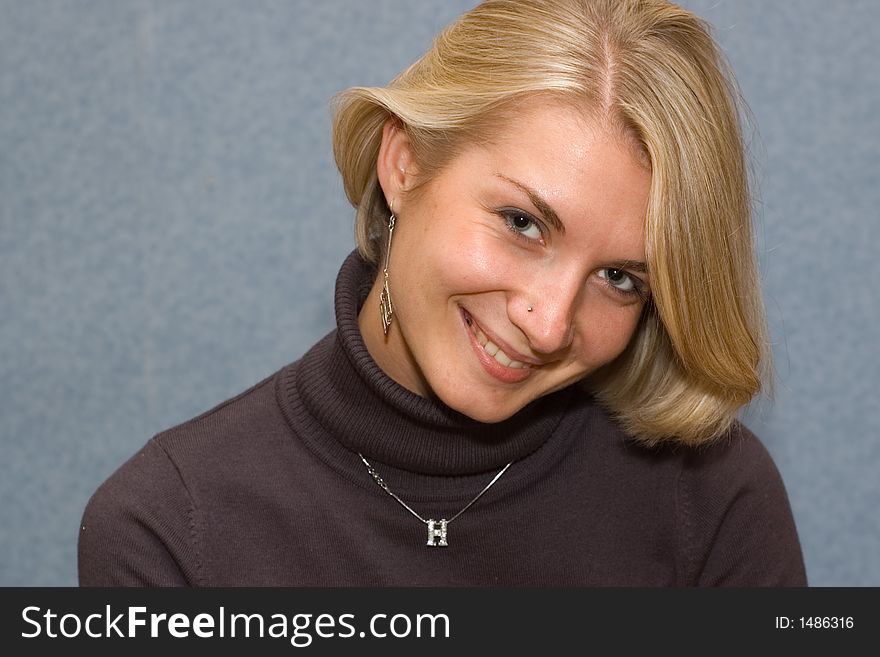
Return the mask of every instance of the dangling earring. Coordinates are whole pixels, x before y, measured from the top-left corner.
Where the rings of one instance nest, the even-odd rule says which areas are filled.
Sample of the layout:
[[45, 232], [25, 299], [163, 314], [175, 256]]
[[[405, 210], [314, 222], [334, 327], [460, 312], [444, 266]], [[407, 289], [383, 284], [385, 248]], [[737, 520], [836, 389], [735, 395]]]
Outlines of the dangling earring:
[[382, 291], [380, 295], [380, 310], [384, 336], [387, 335], [393, 316], [393, 309], [389, 285], [388, 268], [393, 230], [395, 223], [395, 217], [393, 213], [393, 200], [389, 206], [391, 213], [388, 222], [388, 239], [383, 276], [384, 276], [384, 282]]

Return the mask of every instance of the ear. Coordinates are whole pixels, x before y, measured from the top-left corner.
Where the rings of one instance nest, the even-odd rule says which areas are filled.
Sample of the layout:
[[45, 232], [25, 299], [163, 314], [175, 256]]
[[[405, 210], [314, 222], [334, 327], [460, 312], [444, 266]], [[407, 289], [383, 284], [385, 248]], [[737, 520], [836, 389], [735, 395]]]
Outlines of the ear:
[[410, 140], [399, 120], [392, 118], [386, 121], [383, 128], [382, 139], [376, 164], [378, 181], [389, 204], [400, 198], [412, 184], [415, 172], [414, 159], [412, 155]]

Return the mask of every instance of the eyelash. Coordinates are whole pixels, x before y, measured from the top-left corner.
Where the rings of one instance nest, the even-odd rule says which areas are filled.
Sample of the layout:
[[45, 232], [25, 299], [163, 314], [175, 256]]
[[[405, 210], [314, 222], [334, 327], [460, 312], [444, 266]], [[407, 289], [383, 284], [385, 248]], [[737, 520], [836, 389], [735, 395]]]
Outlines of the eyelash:
[[631, 298], [637, 298], [643, 301], [647, 299], [648, 295], [644, 282], [640, 279], [624, 270], [611, 267], [606, 267], [599, 270], [602, 272], [621, 272], [632, 282], [633, 288], [629, 290], [624, 290], [612, 284], [609, 277], [605, 276], [600, 276], [604, 284], [614, 292], [624, 297]]
[[[514, 208], [503, 208], [497, 211], [504, 221], [505, 225], [514, 236], [527, 242], [533, 243], [537, 241], [543, 242], [543, 236], [546, 235], [546, 229], [540, 221], [527, 212]], [[513, 222], [518, 216], [526, 219], [537, 228], [541, 235], [541, 239], [531, 238], [525, 235], [523, 231], [516, 228]]]
[[[540, 221], [527, 212], [514, 208], [502, 208], [496, 212], [504, 221], [506, 228], [518, 239], [530, 243], [538, 241], [543, 243], [543, 237], [546, 233], [546, 229]], [[648, 296], [645, 284], [637, 277], [624, 270], [607, 267], [599, 270], [603, 272], [616, 271], [621, 272], [629, 278], [633, 285], [632, 290], [624, 290], [612, 284], [608, 277], [600, 277], [607, 288], [624, 298], [637, 298], [644, 301]], [[540, 240], [526, 236], [523, 231], [515, 227], [513, 221], [518, 217], [525, 218], [538, 229], [542, 236]]]

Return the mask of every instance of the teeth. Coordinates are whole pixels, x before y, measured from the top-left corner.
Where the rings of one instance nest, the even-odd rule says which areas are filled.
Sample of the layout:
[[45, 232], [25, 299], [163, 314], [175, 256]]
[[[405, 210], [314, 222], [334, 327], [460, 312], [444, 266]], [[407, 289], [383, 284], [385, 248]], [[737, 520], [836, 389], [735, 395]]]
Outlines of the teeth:
[[495, 359], [505, 367], [509, 366], [512, 361], [504, 352], [499, 350], [496, 354], [494, 354]]
[[526, 368], [526, 364], [512, 359], [505, 354], [499, 347], [489, 340], [487, 336], [473, 323], [469, 316], [466, 320], [468, 324], [473, 330], [475, 336], [478, 342], [489, 355], [494, 357], [497, 362], [506, 367], [517, 369]]

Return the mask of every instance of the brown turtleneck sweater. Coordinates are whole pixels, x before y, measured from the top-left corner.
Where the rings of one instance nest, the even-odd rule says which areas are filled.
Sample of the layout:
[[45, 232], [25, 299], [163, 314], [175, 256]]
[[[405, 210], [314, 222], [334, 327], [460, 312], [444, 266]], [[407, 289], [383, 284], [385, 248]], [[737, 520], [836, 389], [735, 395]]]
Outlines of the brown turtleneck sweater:
[[[337, 328], [299, 360], [217, 408], [153, 438], [98, 489], [85, 510], [79, 541], [79, 573], [81, 585], [316, 586], [633, 586], [805, 586], [803, 559], [787, 496], [776, 467], [760, 442], [741, 425], [709, 448], [647, 450], [631, 443], [600, 406], [576, 386], [542, 398], [502, 424], [480, 424], [434, 401], [414, 395], [385, 376], [365, 350], [356, 316], [375, 274], [355, 253], [345, 261], [336, 283]], [[448, 547], [428, 547], [426, 526], [376, 485], [357, 453], [363, 453], [394, 492], [424, 518], [450, 518], [463, 507], [511, 460], [510, 469], [472, 506], [448, 526]]]

